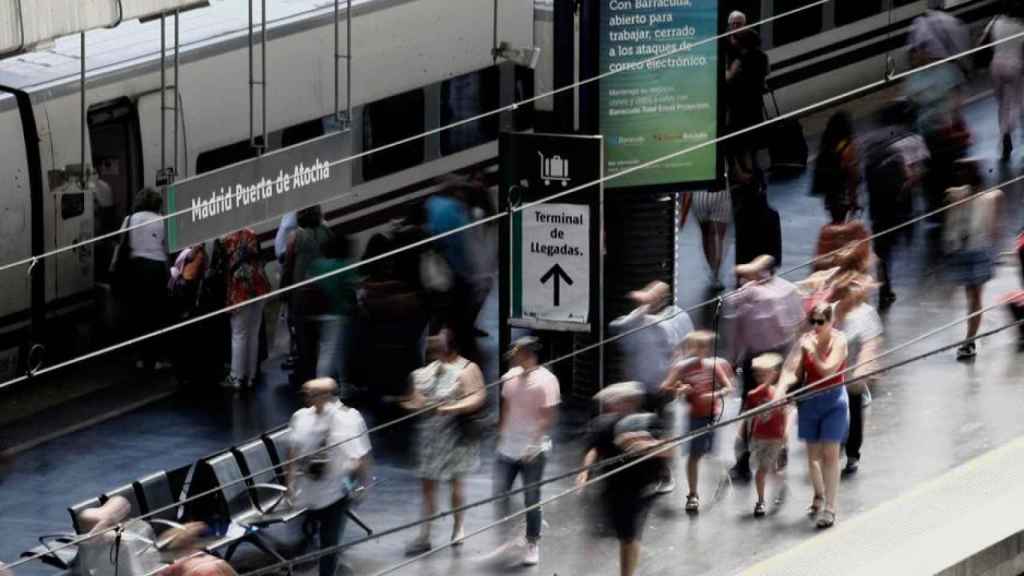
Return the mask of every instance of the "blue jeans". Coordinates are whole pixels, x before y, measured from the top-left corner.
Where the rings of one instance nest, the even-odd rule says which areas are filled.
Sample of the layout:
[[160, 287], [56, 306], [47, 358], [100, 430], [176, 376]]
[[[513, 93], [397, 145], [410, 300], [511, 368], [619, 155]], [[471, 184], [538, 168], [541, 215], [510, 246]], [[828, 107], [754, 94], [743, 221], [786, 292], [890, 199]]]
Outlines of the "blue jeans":
[[[311, 510], [307, 513], [309, 518], [317, 528], [319, 535], [319, 550], [340, 545], [343, 535], [347, 520], [347, 513], [349, 502], [348, 498], [343, 498], [335, 503], [325, 508], [317, 510]], [[321, 557], [319, 561], [319, 576], [335, 576], [338, 564], [338, 553], [332, 553]]]
[[[541, 453], [529, 462], [510, 459], [501, 454], [497, 455], [495, 466], [495, 475], [494, 490], [496, 495], [509, 491], [512, 487], [518, 475], [522, 474], [522, 482], [524, 486], [534, 484], [542, 480], [544, 468], [546, 463], [546, 453]], [[542, 510], [538, 507], [527, 511], [526, 518], [527, 522], [526, 537], [528, 542], [535, 543], [540, 539], [542, 520]], [[524, 503], [527, 508], [540, 502], [541, 491], [539, 486], [535, 486], [524, 491]], [[508, 498], [504, 498], [499, 501], [499, 514], [503, 517], [508, 516], [510, 512], [510, 502]]]

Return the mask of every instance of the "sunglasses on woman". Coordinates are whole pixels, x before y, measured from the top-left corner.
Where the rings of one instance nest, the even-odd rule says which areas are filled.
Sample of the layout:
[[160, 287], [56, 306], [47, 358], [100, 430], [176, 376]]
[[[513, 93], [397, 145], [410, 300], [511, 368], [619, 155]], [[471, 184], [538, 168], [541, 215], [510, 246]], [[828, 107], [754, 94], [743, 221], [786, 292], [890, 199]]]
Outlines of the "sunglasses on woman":
[[809, 321], [811, 325], [823, 326], [823, 325], [827, 324], [828, 321], [824, 318], [810, 318]]

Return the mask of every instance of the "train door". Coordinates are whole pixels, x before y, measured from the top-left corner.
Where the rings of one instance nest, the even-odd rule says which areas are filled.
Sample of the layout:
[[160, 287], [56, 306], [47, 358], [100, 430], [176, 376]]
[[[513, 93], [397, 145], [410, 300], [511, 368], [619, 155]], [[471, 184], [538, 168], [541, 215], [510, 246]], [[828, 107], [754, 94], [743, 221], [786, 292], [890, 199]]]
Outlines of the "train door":
[[[98, 235], [108, 233], [120, 227], [125, 217], [129, 214], [135, 193], [143, 187], [143, 168], [140, 141], [139, 121], [135, 105], [127, 97], [95, 105], [88, 110], [89, 139], [91, 143], [92, 160], [97, 178], [94, 200], [95, 225], [94, 233]], [[109, 263], [116, 240], [111, 239], [95, 243], [95, 275], [97, 281], [106, 281]]]
[[[0, 113], [0, 165], [0, 222], [0, 263], [5, 264], [28, 257], [32, 252], [32, 223], [30, 186], [26, 145], [18, 108], [12, 106]], [[0, 271], [0, 285], [4, 286], [0, 293], [0, 378], [8, 378], [16, 374], [19, 343], [15, 337], [7, 337], [17, 326], [18, 313], [28, 309], [30, 305], [30, 280], [23, 266]], [[13, 97], [4, 97], [9, 101], [1, 103], [6, 106]]]

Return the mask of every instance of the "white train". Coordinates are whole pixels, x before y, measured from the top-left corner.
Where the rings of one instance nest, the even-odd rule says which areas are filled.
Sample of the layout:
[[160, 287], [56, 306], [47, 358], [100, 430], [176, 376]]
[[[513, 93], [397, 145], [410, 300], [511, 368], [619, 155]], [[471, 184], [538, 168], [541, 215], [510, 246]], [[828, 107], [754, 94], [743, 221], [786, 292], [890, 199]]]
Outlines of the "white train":
[[[94, 180], [83, 192], [75, 183], [81, 152], [78, 36], [59, 40], [50, 49], [0, 60], [0, 265], [79, 241], [120, 223], [137, 188], [154, 184], [162, 164], [159, 20], [88, 32], [85, 156]], [[352, 43], [353, 152], [386, 144], [553, 88], [552, 0], [353, 0]], [[179, 107], [178, 178], [184, 178], [254, 156], [250, 146], [247, 0], [212, 0], [210, 6], [181, 14], [181, 80], [166, 95], [167, 104]], [[771, 82], [784, 109], [807, 104], [882, 76], [888, 49], [899, 55], [910, 20], [924, 10], [924, 0], [837, 0], [760, 30], [772, 64]], [[334, 9], [331, 0], [267, 0], [267, 147], [274, 149], [315, 137], [330, 129], [334, 104]], [[332, 222], [349, 220], [409, 202], [436, 190], [432, 179], [455, 170], [492, 167], [497, 161], [497, 117], [361, 159], [352, 166], [352, 190], [366, 200], [339, 211], [328, 202], [326, 210]], [[42, 272], [34, 286], [24, 266], [0, 273], [0, 379], [14, 374], [33, 315], [65, 319], [86, 310], [72, 326], [84, 326], [93, 319], [97, 295], [97, 265], [106, 266], [90, 246], [38, 261]], [[500, 41], [515, 47], [540, 46], [543, 55], [535, 71], [495, 63], [491, 49]], [[806, 4], [798, 0], [740, 0], [752, 21]], [[994, 12], [997, 0], [958, 0], [954, 12], [978, 27]], [[174, 164], [173, 113], [165, 110], [167, 164]], [[94, 203], [109, 205], [112, 222], [95, 222]], [[96, 177], [109, 186], [110, 194], [97, 195]], [[512, 119], [518, 129], [529, 127], [529, 115]], [[262, 223], [256, 228], [266, 239], [274, 223]], [[536, 103], [538, 112], [551, 111], [549, 98]], [[173, 19], [167, 18], [167, 40], [173, 39]], [[344, 73], [339, 88], [345, 94]]]

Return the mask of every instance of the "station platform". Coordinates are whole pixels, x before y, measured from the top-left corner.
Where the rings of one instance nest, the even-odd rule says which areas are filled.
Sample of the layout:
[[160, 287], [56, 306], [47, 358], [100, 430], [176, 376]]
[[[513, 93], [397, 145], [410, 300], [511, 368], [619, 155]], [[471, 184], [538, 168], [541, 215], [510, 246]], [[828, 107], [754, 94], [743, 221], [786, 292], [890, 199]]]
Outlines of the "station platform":
[[[841, 483], [838, 525], [828, 533], [818, 533], [803, 513], [811, 498], [803, 448], [791, 441], [788, 503], [779, 514], [760, 520], [753, 519], [753, 485], [731, 485], [717, 502], [711, 501], [726, 466], [732, 463], [730, 428], [717, 434], [717, 459], [703, 464], [701, 486], [705, 507], [697, 517], [683, 513], [685, 489], [682, 459], [676, 459], [678, 488], [655, 503], [645, 535], [640, 575], [775, 573], [779, 554], [814, 554], [812, 546], [842, 546], [843, 534], [905, 509], [904, 498], [960, 466], [1005, 444], [1017, 451], [1024, 428], [1019, 409], [1024, 403], [1024, 382], [1013, 332], [1005, 332], [979, 343], [979, 359], [973, 364], [957, 363], [952, 351], [886, 374], [873, 391], [860, 472]], [[265, 381], [254, 393], [239, 395], [211, 388], [201, 401], [175, 393], [101, 422], [21, 451], [0, 478], [0, 560], [11, 561], [36, 544], [36, 536], [69, 530], [67, 506], [157, 470], [182, 466], [286, 422], [299, 400], [279, 369], [280, 355], [265, 362]], [[567, 496], [546, 507], [540, 566], [533, 568], [509, 567], [513, 558], [490, 554], [503, 541], [496, 530], [468, 540], [460, 550], [444, 550], [397, 573], [445, 576], [503, 573], [617, 575], [618, 550], [614, 539], [600, 532], [593, 519], [597, 504], [587, 494]], [[893, 281], [899, 298], [884, 318], [887, 344], [896, 345], [967, 314], [963, 291], [943, 280], [943, 263], [927, 258], [925, 226], [919, 225], [915, 245], [899, 254]], [[375, 475], [381, 480], [358, 513], [378, 530], [417, 519], [419, 491], [398, 431], [375, 438]], [[827, 220], [819, 198], [808, 196], [810, 172], [798, 179], [770, 183], [769, 199], [782, 216], [784, 269], [811, 259], [818, 230]], [[990, 183], [1016, 176], [1024, 165], [1019, 157], [1006, 167], [994, 161], [998, 143], [994, 101], [982, 95], [967, 107], [967, 121], [975, 133], [975, 154], [991, 158]], [[682, 269], [677, 285], [679, 305], [690, 306], [710, 297], [696, 223], [689, 221], [679, 239]], [[343, 556], [353, 574], [373, 574], [403, 560], [404, 546], [415, 534], [403, 533], [358, 545]], [[562, 413], [546, 476], [577, 467], [582, 457], [581, 438], [587, 411], [567, 406]], [[1008, 188], [1002, 231], [1003, 250], [1022, 223], [1024, 188]], [[486, 450], [480, 468], [466, 481], [467, 502], [491, 496], [491, 450]], [[986, 286], [985, 304], [1020, 285], [1018, 270], [1007, 263], [997, 267], [997, 277]], [[891, 356], [883, 365], [963, 338], [959, 326]], [[490, 506], [467, 513], [467, 532], [494, 520]], [[493, 297], [483, 312], [482, 329], [497, 335], [497, 305]], [[53, 569], [35, 563], [17, 568], [16, 576], [52, 575]], [[982, 330], [1008, 323], [1010, 317], [1000, 310], [985, 315]], [[256, 568], [264, 559], [257, 554], [245, 554], [238, 569]], [[446, 541], [451, 523], [439, 522], [435, 528], [435, 545]], [[545, 486], [544, 495], [552, 495], [571, 487], [568, 481]], [[709, 326], [711, 311], [691, 314], [698, 325]], [[497, 344], [491, 339], [483, 345], [488, 358], [497, 359]], [[498, 375], [495, 361], [483, 365], [489, 382]], [[962, 495], [964, 506], [990, 506]], [[878, 573], [921, 573], [916, 571], [892, 571], [884, 564]], [[316, 573], [311, 565], [300, 567], [299, 575]], [[738, 410], [735, 399], [728, 404], [728, 415]], [[296, 534], [281, 534], [283, 541], [294, 542]], [[818, 138], [811, 133], [807, 139], [813, 150]], [[789, 279], [803, 278], [806, 272], [794, 272]], [[348, 538], [361, 535], [350, 525]], [[45, 430], [41, 417], [32, 424]], [[1012, 521], [1016, 507], [1003, 518]]]

